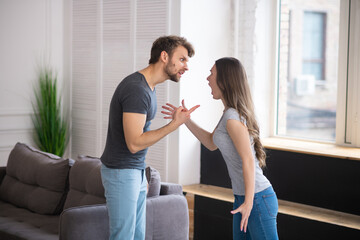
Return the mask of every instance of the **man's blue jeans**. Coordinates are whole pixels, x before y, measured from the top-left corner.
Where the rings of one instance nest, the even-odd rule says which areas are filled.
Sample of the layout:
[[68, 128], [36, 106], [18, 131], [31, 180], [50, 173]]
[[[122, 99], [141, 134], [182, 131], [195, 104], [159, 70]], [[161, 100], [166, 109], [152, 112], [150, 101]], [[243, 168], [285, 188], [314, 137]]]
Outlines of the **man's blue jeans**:
[[101, 171], [102, 182], [105, 189], [106, 204], [108, 209], [110, 226], [110, 240], [145, 240], [146, 216], [146, 202], [147, 182], [145, 174], [145, 170], [133, 169], [112, 169], [102, 165]]
[[[260, 192], [255, 194], [254, 197], [253, 207], [250, 215], [248, 220], [248, 224], [246, 233], [240, 230], [241, 217], [242, 217], [241, 213], [238, 213], [233, 216], [233, 240], [276, 240], [278, 239], [276, 219], [278, 211], [278, 201], [275, 193], [272, 187], [270, 187]], [[238, 208], [245, 200], [244, 196], [235, 195], [234, 209]]]

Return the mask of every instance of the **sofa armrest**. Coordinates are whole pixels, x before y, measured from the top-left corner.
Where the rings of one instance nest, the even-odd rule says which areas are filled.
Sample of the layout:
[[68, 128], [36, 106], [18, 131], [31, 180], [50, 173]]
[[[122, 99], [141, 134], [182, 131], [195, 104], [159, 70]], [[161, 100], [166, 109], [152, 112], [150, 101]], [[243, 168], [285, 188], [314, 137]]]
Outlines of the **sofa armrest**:
[[179, 194], [181, 195], [183, 194], [182, 187], [180, 184], [171, 183], [161, 182], [160, 196], [161, 195]]
[[7, 167], [3, 166], [1, 167], [0, 168], [0, 184], [1, 184], [6, 174], [6, 168]]
[[60, 219], [59, 240], [109, 240], [109, 227], [108, 212], [105, 204], [100, 204], [98, 205], [90, 205], [70, 208], [65, 210], [61, 213]]
[[[189, 239], [189, 220], [187, 200], [183, 195], [173, 195], [156, 196], [148, 198], [146, 202], [146, 239], [169, 240], [167, 239], [178, 240]], [[70, 208], [63, 211], [60, 217], [59, 240], [109, 240], [109, 225], [108, 212], [105, 204], [101, 204], [99, 205], [92, 205]]]
[[161, 195], [156, 197], [152, 197], [147, 199], [146, 213], [146, 235], [145, 239], [168, 240], [182, 240], [189, 239], [189, 213], [188, 206], [186, 198], [182, 195], [175, 195]]

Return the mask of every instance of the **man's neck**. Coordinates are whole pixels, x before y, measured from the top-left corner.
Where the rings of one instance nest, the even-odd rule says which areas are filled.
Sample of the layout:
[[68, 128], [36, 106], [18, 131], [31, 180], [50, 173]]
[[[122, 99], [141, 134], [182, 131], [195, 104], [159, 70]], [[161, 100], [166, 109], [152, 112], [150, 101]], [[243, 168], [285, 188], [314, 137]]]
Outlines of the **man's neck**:
[[165, 73], [161, 64], [155, 63], [157, 64], [151, 64], [149, 65], [145, 68], [139, 71], [142, 75], [143, 74], [150, 88], [153, 90], [157, 84], [161, 83], [167, 80], [168, 78], [167, 74]]

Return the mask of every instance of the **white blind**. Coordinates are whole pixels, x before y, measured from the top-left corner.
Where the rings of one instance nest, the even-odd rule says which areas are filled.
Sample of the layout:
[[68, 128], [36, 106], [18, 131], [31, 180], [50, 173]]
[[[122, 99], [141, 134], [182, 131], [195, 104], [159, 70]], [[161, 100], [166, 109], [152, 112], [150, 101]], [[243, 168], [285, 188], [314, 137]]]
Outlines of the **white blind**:
[[72, 157], [76, 158], [77, 154], [83, 154], [96, 156], [97, 152], [98, 136], [97, 132], [98, 128], [98, 104], [99, 98], [97, 90], [99, 80], [99, 41], [100, 37], [99, 1], [95, 0], [74, 0], [72, 3], [72, 89]]
[[116, 88], [122, 79], [131, 73], [133, 69], [132, 56], [133, 54], [131, 44], [131, 24], [132, 10], [131, 1], [113, 1], [105, 0], [103, 4], [103, 73], [102, 97], [103, 95], [102, 104], [102, 138], [101, 149], [103, 150], [106, 142], [109, 114], [109, 107], [111, 99]]
[[[150, 56], [150, 51], [153, 41], [160, 36], [167, 35], [168, 19], [167, 20], [168, 5], [168, 1], [164, 0], [149, 1], [145, 0], [138, 0], [137, 2], [136, 31], [136, 58], [135, 60], [137, 69], [141, 69], [147, 66]], [[150, 148], [146, 157], [146, 163], [159, 171], [163, 180], [167, 180], [167, 152], [168, 146], [167, 141], [167, 137], [164, 138]], [[151, 125], [151, 129], [156, 129], [161, 127], [167, 123], [160, 112], [161, 110], [161, 106], [168, 101], [168, 83], [166, 82], [156, 86], [157, 100], [157, 114]]]
[[[141, 0], [134, 1], [128, 0], [117, 1], [111, 0], [73, 0], [72, 77], [73, 83], [72, 87], [73, 125], [72, 156], [75, 157], [79, 154], [84, 154], [96, 156], [101, 156], [106, 140], [108, 124], [109, 105], [113, 94], [117, 86], [124, 77], [147, 66], [153, 41], [160, 36], [166, 35], [168, 31], [168, 0], [157, 0], [153, 1]], [[167, 139], [165, 138], [150, 148], [148, 153], [146, 162], [160, 172], [162, 179], [166, 181], [167, 157]], [[168, 82], [156, 87], [158, 102], [158, 112], [156, 117], [152, 122], [152, 129], [158, 128], [166, 124], [161, 115], [161, 106], [168, 101]]]

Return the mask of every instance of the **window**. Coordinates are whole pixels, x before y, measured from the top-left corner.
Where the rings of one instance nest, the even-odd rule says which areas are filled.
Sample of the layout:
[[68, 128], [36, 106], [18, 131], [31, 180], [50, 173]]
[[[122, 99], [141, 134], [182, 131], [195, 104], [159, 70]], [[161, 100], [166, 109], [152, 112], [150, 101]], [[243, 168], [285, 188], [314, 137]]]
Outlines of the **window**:
[[329, 1], [311, 0], [279, 0], [279, 7], [278, 66], [277, 78], [278, 82], [277, 95], [276, 136], [333, 142], [337, 144], [360, 147], [360, 125], [359, 121], [360, 105], [360, 84], [358, 80], [360, 73], [358, 65], [360, 61], [360, 31], [359, 27], [360, 21], [360, 1], [346, 0], [333, 0]]
[[305, 1], [289, 0], [287, 1], [281, 1], [280, 8], [281, 15], [280, 18], [279, 57], [279, 71], [278, 78], [279, 82], [277, 134], [283, 136], [329, 141], [335, 142], [336, 122], [337, 92], [337, 75], [338, 61], [340, 1], [315, 1], [309, 0]]

